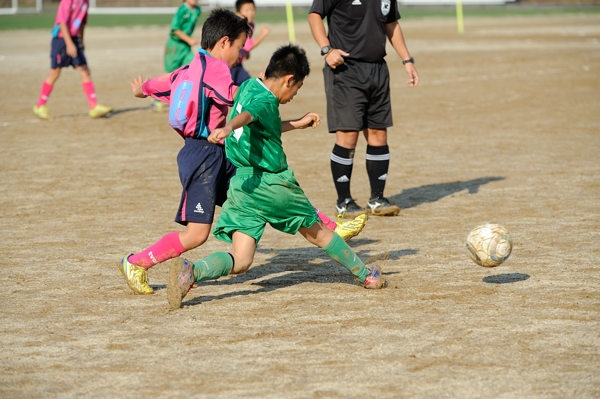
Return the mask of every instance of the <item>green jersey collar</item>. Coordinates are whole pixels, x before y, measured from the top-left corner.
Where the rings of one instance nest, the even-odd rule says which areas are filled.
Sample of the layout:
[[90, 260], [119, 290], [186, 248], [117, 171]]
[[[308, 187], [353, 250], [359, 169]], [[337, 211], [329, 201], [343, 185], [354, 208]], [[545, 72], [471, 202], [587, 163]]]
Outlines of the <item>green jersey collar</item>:
[[260, 78], [255, 78], [258, 83], [274, 97], [276, 98], [276, 96], [272, 92], [263, 82]]

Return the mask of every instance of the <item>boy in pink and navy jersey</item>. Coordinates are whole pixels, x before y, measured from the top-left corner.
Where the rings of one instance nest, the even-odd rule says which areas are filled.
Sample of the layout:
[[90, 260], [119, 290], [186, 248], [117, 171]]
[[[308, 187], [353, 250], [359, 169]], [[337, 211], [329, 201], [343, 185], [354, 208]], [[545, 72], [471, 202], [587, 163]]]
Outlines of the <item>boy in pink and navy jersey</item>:
[[221, 206], [225, 200], [229, 180], [235, 173], [235, 167], [226, 159], [223, 145], [209, 143], [206, 139], [210, 131], [225, 124], [228, 108], [232, 106], [236, 88], [231, 78], [230, 69], [236, 62], [250, 30], [247, 21], [226, 10], [216, 8], [203, 24], [201, 48], [190, 63], [170, 73], [146, 81], [140, 76], [131, 83], [132, 91], [136, 97], [144, 98], [148, 96], [170, 104], [169, 113], [169, 125], [184, 138], [185, 143], [177, 157], [180, 179], [183, 189], [180, 203], [175, 221], [185, 226], [185, 231], [169, 233], [148, 248], [136, 254], [129, 254], [120, 261], [119, 268], [133, 292], [137, 294], [150, 294], [154, 292], [148, 284], [147, 269], [203, 244], [208, 238], [214, 217], [215, 206]]
[[[175, 221], [185, 226], [185, 231], [168, 233], [153, 245], [136, 254], [132, 253], [122, 258], [119, 269], [134, 294], [153, 294], [153, 289], [148, 285], [147, 269], [201, 245], [207, 240], [214, 218], [215, 207], [224, 204], [230, 179], [236, 172], [235, 166], [226, 158], [223, 144], [212, 144], [207, 139], [210, 132], [225, 125], [228, 108], [232, 106], [237, 87], [233, 83], [229, 69], [236, 63], [250, 30], [247, 21], [226, 10], [215, 9], [203, 25], [201, 48], [190, 63], [170, 73], [146, 81], [140, 76], [130, 84], [135, 97], [144, 98], [149, 96], [154, 99], [169, 103], [169, 124], [186, 141], [177, 158], [180, 179], [183, 189], [180, 203]], [[359, 219], [339, 227], [339, 234], [350, 238], [360, 232], [366, 223], [366, 219]], [[319, 217], [332, 229], [336, 229], [337, 224], [318, 212]]]
[[98, 104], [94, 86], [91, 80], [90, 73], [84, 53], [83, 39], [84, 27], [87, 22], [88, 0], [61, 0], [58, 9], [52, 34], [51, 51], [51, 69], [43, 83], [37, 104], [33, 108], [34, 114], [42, 119], [50, 119], [46, 103], [56, 81], [59, 77], [62, 68], [72, 66], [76, 68], [81, 76], [83, 90], [88, 100], [89, 108], [89, 116], [93, 118], [99, 118], [111, 112], [112, 108]]

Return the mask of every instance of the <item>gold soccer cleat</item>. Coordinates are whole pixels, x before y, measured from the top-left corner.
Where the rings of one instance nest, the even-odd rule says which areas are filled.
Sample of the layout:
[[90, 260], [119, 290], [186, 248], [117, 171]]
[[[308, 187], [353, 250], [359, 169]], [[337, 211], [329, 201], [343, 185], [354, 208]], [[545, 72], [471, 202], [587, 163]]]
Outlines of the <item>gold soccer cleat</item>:
[[336, 233], [346, 241], [348, 241], [352, 238], [358, 235], [364, 228], [368, 219], [368, 214], [362, 214], [350, 221], [342, 223], [343, 215], [338, 215], [338, 225], [335, 230]]
[[89, 110], [89, 116], [92, 118], [99, 118], [104, 116], [111, 112], [113, 110], [112, 107], [108, 107], [100, 104], [97, 104], [94, 108]]
[[119, 269], [126, 281], [131, 290], [137, 295], [144, 295], [153, 294], [153, 289], [148, 285], [148, 281], [147, 270], [141, 267], [136, 266], [128, 262], [128, 258], [133, 254], [129, 254], [122, 259], [119, 265]]
[[46, 120], [50, 119], [49, 111], [48, 110], [46, 106], [46, 105], [39, 106], [41, 107], [35, 106], [33, 108], [33, 113], [41, 119]]

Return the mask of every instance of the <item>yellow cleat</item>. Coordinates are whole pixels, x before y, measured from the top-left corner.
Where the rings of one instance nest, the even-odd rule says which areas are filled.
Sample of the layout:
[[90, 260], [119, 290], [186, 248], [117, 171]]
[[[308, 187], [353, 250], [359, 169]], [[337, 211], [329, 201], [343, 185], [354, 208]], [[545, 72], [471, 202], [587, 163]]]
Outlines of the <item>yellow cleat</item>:
[[128, 262], [128, 258], [133, 254], [129, 254], [122, 259], [118, 266], [121, 273], [122, 274], [131, 290], [137, 295], [146, 295], [154, 293], [153, 289], [148, 285], [148, 279], [147, 270], [141, 267], [136, 266]]
[[94, 108], [89, 110], [89, 116], [92, 118], [99, 118], [104, 116], [111, 112], [113, 109], [112, 107], [108, 107], [100, 104], [97, 104]]
[[151, 103], [151, 109], [157, 112], [163, 112], [168, 110], [168, 106], [167, 104], [160, 101], [156, 100], [153, 99]]
[[50, 116], [47, 108], [46, 105], [39, 106], [41, 107], [35, 106], [33, 108], [33, 113], [41, 119], [44, 120], [46, 120], [50, 119]]
[[338, 215], [338, 225], [335, 230], [336, 233], [346, 241], [348, 241], [352, 238], [358, 235], [364, 228], [368, 219], [368, 214], [363, 214], [359, 215], [351, 221], [346, 222], [342, 222], [343, 218], [343, 214]]

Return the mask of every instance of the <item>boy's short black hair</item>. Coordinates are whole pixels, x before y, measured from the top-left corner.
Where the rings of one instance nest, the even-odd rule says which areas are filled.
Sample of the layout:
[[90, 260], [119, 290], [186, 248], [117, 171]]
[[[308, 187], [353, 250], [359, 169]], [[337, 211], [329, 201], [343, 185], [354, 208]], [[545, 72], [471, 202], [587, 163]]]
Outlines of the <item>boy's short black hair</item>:
[[265, 78], [280, 78], [286, 75], [292, 75], [295, 82], [303, 81], [310, 73], [310, 66], [304, 49], [296, 45], [289, 44], [280, 47], [273, 53], [265, 72]]
[[228, 10], [218, 8], [213, 10], [202, 26], [202, 30], [201, 47], [206, 50], [212, 49], [222, 37], [228, 37], [229, 41], [233, 42], [243, 33], [250, 35], [251, 30], [249, 26], [246, 18], [241, 18], [234, 13]]
[[236, 0], [235, 7], [237, 12], [240, 12], [241, 8], [243, 5], [248, 3], [255, 4], [254, 0]]

